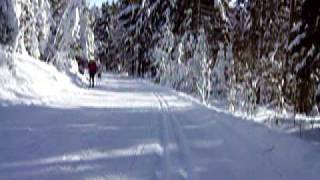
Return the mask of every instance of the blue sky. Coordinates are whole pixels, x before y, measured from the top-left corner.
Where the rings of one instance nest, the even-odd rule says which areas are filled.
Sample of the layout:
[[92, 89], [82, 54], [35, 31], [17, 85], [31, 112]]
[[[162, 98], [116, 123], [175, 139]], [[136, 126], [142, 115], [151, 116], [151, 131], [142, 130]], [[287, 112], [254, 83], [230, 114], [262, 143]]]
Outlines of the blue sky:
[[107, 1], [111, 3], [112, 2], [118, 1], [116, 0], [87, 0], [90, 4], [91, 5], [95, 4], [99, 6], [103, 3], [101, 2], [106, 2]]

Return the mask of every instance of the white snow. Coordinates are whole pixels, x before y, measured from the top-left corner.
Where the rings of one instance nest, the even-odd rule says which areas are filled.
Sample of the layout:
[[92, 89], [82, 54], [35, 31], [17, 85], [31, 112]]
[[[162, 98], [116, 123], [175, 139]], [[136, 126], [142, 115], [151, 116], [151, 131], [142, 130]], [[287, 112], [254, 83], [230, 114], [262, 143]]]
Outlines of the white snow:
[[142, 180], [146, 179], [173, 180], [185, 179], [200, 180], [246, 180], [250, 179], [257, 180], [319, 180], [320, 158], [320, 147], [297, 138], [265, 128], [257, 124], [242, 120], [229, 114], [209, 109], [201, 105], [188, 96], [180, 94], [172, 90], [155, 85], [143, 80], [137, 80], [124, 76], [105, 73], [95, 89], [90, 89], [73, 84], [75, 80], [48, 65], [32, 58], [16, 55], [15, 64], [16, 68], [14, 72], [6, 70], [5, 66], [0, 66], [0, 135], [1, 139], [0, 148], [0, 179], [71, 179]]

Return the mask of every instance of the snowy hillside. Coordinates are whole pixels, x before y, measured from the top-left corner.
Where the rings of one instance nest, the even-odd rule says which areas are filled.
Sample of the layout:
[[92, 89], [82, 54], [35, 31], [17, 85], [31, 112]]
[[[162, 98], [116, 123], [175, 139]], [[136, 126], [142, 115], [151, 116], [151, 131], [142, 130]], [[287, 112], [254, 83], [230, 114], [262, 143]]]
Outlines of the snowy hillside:
[[8, 70], [8, 66], [0, 66], [0, 95], [1, 103], [20, 104], [38, 104], [36, 105], [44, 104], [48, 105], [55, 102], [55, 99], [63, 98], [69, 96], [68, 92], [81, 92], [80, 86], [84, 86], [86, 79], [78, 73], [77, 64], [70, 64], [70, 70], [67, 72], [59, 72], [56, 67], [40, 61], [25, 54], [26, 55], [17, 54], [13, 55], [4, 51], [0, 51], [0, 57], [3, 61], [11, 57], [15, 60], [7, 60], [13, 62], [12, 69]]

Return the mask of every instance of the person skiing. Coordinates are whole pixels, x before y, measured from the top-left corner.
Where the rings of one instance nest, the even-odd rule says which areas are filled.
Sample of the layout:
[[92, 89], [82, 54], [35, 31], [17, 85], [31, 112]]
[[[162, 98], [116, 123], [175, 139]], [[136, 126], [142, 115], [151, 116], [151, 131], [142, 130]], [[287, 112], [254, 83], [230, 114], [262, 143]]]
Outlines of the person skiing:
[[95, 75], [97, 71], [97, 65], [95, 61], [94, 60], [90, 60], [88, 64], [89, 75], [90, 79], [89, 82], [90, 80], [90, 84], [89, 86], [93, 88], [94, 86], [94, 81]]

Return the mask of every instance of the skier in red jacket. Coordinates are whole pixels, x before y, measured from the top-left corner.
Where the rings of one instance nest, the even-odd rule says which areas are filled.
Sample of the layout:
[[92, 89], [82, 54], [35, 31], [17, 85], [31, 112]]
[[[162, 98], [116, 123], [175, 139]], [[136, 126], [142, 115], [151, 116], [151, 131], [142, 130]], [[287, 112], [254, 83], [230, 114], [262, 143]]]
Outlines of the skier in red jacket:
[[90, 87], [94, 87], [94, 81], [95, 75], [97, 71], [97, 65], [95, 61], [94, 60], [90, 60], [88, 64], [88, 67], [90, 79]]

